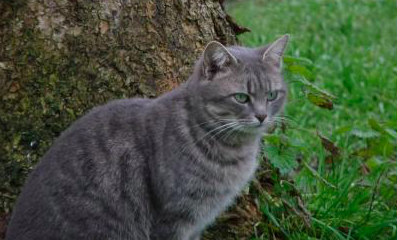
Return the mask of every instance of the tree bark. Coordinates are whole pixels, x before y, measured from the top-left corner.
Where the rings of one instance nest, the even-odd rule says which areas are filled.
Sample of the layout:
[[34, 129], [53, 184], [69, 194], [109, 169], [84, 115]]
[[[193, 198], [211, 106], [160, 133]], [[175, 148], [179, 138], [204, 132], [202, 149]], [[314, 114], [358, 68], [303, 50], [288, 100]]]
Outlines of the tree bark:
[[213, 0], [23, 0], [1, 0], [0, 5], [0, 174], [0, 226], [4, 218], [4, 213], [9, 213], [26, 176], [34, 165], [48, 148], [53, 140], [72, 122], [92, 107], [117, 98], [144, 97], [154, 97], [171, 89], [187, 79], [194, 63], [209, 40], [217, 40], [225, 44], [234, 44], [236, 40], [235, 34], [243, 30], [236, 25], [224, 11], [221, 1]]
[[[22, 176], [47, 148], [52, 140], [75, 119], [93, 106], [102, 104], [111, 99], [137, 96], [142, 97], [153, 97], [172, 88], [185, 80], [188, 76], [193, 64], [207, 42], [214, 39], [227, 44], [235, 43], [235, 35], [219, 2], [212, 0], [121, 0], [114, 1], [55, 0], [3, 0], [0, 4], [0, 71], [0, 127], [1, 187], [1, 192], [14, 196], [21, 183]], [[4, 206], [4, 197], [2, 193], [2, 210], [9, 209], [9, 205]]]

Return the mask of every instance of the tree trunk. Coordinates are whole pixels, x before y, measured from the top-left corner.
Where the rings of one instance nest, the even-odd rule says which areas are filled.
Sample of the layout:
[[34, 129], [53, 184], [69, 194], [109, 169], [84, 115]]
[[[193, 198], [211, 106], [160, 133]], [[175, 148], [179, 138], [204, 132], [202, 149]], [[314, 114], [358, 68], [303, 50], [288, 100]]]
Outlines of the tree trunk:
[[229, 18], [218, 0], [212, 0], [64, 0], [1, 0], [0, 5], [0, 172], [0, 229], [2, 214], [9, 212], [27, 174], [57, 136], [72, 122], [91, 108], [116, 98], [143, 97], [152, 97], [169, 90], [186, 80], [197, 58], [209, 40], [217, 40], [225, 44], [234, 44], [236, 32], [240, 30]]

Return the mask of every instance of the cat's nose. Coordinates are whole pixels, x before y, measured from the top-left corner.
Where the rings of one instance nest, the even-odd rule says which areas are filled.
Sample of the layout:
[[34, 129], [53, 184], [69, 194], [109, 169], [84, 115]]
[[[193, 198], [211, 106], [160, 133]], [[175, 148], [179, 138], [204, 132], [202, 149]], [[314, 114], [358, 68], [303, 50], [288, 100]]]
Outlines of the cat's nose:
[[259, 121], [261, 123], [266, 119], [267, 115], [263, 114], [261, 115], [257, 115], [255, 116]]

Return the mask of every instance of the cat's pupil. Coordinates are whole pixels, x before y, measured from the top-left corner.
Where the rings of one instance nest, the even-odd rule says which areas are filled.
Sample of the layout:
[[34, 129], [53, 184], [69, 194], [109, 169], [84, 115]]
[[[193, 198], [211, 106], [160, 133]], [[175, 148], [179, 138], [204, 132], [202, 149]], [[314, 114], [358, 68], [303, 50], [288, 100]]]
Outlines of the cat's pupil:
[[272, 91], [268, 93], [268, 95], [267, 99], [270, 101], [272, 101], [276, 99], [278, 94], [278, 92], [276, 91]]

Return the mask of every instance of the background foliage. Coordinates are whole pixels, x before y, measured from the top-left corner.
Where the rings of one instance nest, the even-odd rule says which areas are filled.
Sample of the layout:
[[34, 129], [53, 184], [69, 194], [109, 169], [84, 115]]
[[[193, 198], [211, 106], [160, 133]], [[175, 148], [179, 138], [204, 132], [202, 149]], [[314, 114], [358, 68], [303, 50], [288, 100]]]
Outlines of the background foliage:
[[264, 217], [256, 224], [254, 239], [397, 239], [397, 233], [397, 102], [397, 60], [396, 56], [397, 28], [396, 2], [385, 0], [295, 0], [281, 1], [249, 0], [231, 4], [228, 9], [240, 24], [251, 29], [251, 33], [241, 35], [240, 40], [244, 45], [256, 46], [273, 41], [277, 36], [288, 33], [292, 36], [285, 61], [286, 77], [290, 90], [289, 101], [284, 118], [279, 119], [282, 126], [275, 133], [265, 138], [264, 152], [270, 163], [270, 167], [280, 172], [271, 177], [274, 184], [270, 191], [257, 191], [258, 205]]

